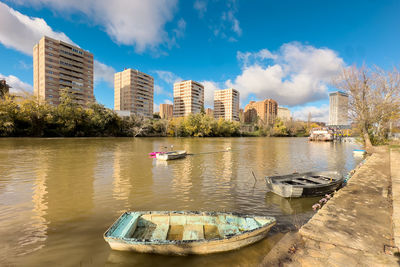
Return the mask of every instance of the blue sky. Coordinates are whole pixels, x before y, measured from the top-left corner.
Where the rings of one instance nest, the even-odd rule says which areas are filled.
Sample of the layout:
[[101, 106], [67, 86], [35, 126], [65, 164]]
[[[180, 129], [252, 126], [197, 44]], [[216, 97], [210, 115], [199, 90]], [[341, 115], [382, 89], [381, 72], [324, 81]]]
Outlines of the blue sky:
[[343, 67], [354, 64], [377, 65], [386, 69], [397, 66], [400, 59], [400, 1], [283, 1], [197, 0], [193, 1], [163, 0], [115, 0], [111, 6], [107, 0], [9, 0], [0, 3], [0, 76], [7, 78], [14, 88], [32, 90], [32, 47], [44, 34], [66, 41], [72, 42], [93, 53], [95, 58], [95, 96], [97, 101], [113, 109], [113, 73], [130, 67], [151, 74], [155, 79], [155, 105], [172, 101], [172, 83], [180, 79], [192, 79], [204, 83], [206, 90], [206, 106], [212, 106], [212, 90], [233, 87], [240, 91], [242, 108], [250, 100], [260, 100], [266, 98], [276, 99], [280, 105], [290, 107], [296, 118], [305, 119], [310, 111], [315, 120], [327, 120], [328, 92], [334, 90], [330, 83], [332, 79]]

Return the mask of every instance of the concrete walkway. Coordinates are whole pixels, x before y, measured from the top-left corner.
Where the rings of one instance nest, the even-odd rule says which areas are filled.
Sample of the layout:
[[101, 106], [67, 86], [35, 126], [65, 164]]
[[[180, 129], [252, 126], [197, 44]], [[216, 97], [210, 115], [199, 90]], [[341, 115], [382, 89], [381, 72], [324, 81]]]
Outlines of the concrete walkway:
[[[279, 264], [285, 266], [399, 266], [399, 258], [385, 253], [385, 247], [394, 245], [393, 238], [391, 182], [390, 171], [390, 161], [388, 147], [380, 148], [372, 156], [368, 158], [365, 164], [359, 168], [350, 180], [348, 185], [335, 194], [333, 198], [306, 224], [299, 230], [301, 241], [290, 258]], [[265, 260], [263, 265], [270, 265]], [[398, 222], [400, 227], [400, 216]], [[400, 210], [400, 201], [398, 205]]]
[[391, 170], [392, 186], [393, 204], [393, 219], [395, 246], [400, 248], [400, 148], [394, 148], [390, 150]]

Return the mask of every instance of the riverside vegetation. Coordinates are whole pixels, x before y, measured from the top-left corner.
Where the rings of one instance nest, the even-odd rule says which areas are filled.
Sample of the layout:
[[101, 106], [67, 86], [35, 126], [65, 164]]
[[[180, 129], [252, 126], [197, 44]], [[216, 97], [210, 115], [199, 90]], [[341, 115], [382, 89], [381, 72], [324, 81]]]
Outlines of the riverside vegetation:
[[147, 119], [139, 116], [121, 117], [111, 110], [98, 103], [91, 103], [85, 108], [75, 103], [67, 90], [62, 90], [60, 97], [61, 103], [57, 106], [52, 106], [45, 102], [40, 102], [30, 95], [20, 97], [4, 94], [0, 99], [0, 136], [5, 137], [93, 137], [116, 136], [126, 137], [147, 136], [204, 137], [256, 136], [306, 136], [311, 128], [318, 125], [295, 121], [284, 122], [277, 119], [274, 125], [270, 125], [259, 123], [251, 126], [252, 132], [241, 130], [244, 124], [213, 118], [203, 113], [190, 115], [184, 118], [174, 118], [170, 120], [161, 119], [157, 116], [151, 119]]

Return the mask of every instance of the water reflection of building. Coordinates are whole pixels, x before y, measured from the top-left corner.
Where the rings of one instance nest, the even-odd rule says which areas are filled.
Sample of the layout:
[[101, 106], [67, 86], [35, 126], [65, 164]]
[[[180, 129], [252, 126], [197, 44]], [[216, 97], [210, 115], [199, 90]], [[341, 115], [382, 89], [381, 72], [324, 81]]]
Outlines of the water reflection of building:
[[146, 157], [143, 157], [143, 154], [152, 149], [147, 146], [148, 142], [141, 140], [122, 140], [118, 142], [114, 151], [113, 168], [113, 197], [117, 200], [125, 200], [124, 208], [135, 208], [146, 207], [147, 204], [151, 202], [154, 197], [152, 167], [152, 160]]
[[[71, 220], [84, 216], [90, 213], [94, 206], [93, 200], [94, 190], [94, 171], [96, 163], [96, 149], [85, 141], [81, 140], [61, 140], [62, 144], [62, 149], [56, 148], [49, 153], [45, 154], [39, 161], [46, 161], [48, 165], [47, 178], [47, 195], [46, 195], [48, 206], [46, 217], [51, 224], [62, 221]], [[85, 146], [81, 145], [85, 142]]]
[[131, 188], [131, 185], [129, 180], [129, 176], [124, 175], [122, 172], [122, 155], [121, 148], [118, 144], [115, 149], [114, 151], [113, 160], [113, 197], [118, 200], [127, 200], [129, 196]]

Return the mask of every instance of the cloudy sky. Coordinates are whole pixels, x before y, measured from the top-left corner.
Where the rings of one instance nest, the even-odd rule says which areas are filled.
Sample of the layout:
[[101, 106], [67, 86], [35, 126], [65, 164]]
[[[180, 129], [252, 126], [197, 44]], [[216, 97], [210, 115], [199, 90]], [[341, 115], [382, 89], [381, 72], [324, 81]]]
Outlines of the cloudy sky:
[[113, 0], [111, 5], [108, 0], [0, 0], [0, 78], [6, 78], [15, 90], [32, 90], [33, 81], [32, 56], [33, 45], [44, 35], [75, 44], [93, 53], [95, 60], [95, 94], [97, 101], [113, 109], [113, 73], [128, 68], [134, 68], [152, 75], [155, 79], [155, 107], [162, 103], [171, 103], [173, 82], [188, 78], [205, 84], [206, 106], [212, 107], [213, 90], [233, 87], [240, 91], [242, 108], [251, 100], [274, 99], [282, 106], [289, 107], [297, 119], [306, 119], [310, 111], [314, 120], [326, 121], [328, 116], [328, 92], [336, 90], [330, 83], [341, 68], [350, 65], [377, 65], [383, 68], [391, 68], [399, 65], [400, 57], [400, 1], [395, 0], [369, 1], [323, 1], [317, 0], [297, 1], [285, 0], [281, 1], [207, 0]]

